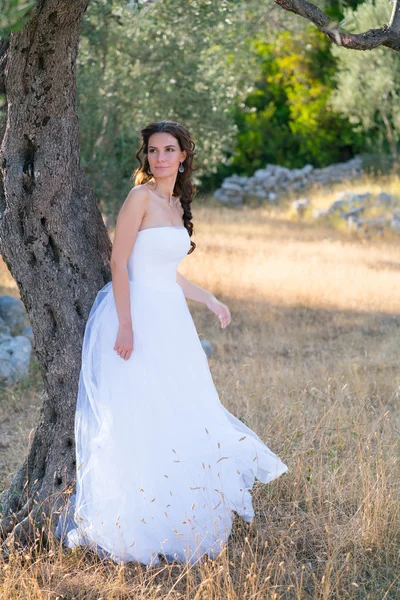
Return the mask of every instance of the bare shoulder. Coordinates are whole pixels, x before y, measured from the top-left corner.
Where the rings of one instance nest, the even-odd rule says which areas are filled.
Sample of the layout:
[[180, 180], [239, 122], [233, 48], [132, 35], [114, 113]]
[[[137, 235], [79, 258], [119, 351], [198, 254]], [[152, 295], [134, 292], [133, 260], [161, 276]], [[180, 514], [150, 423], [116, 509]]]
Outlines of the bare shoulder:
[[142, 184], [132, 188], [129, 192], [125, 200], [124, 205], [125, 203], [131, 206], [141, 206], [145, 208], [148, 202], [149, 198], [149, 192], [148, 187]]
[[123, 238], [129, 238], [131, 232], [138, 231], [146, 213], [148, 198], [148, 194], [146, 190], [143, 186], [135, 186], [130, 190], [121, 206], [117, 215], [115, 237], [116, 239]]
[[142, 219], [146, 211], [149, 199], [149, 193], [146, 187], [147, 186], [139, 185], [132, 188], [127, 195], [121, 207], [119, 212], [119, 216], [125, 216], [129, 218], [138, 218]]

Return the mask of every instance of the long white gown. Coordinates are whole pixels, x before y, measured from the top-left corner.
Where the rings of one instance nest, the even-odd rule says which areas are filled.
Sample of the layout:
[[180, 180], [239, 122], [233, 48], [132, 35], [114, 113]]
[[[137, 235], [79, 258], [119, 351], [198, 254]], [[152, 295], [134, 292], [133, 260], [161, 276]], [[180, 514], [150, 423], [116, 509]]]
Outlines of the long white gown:
[[76, 455], [77, 467], [76, 491], [59, 517], [56, 534], [67, 547], [88, 546], [117, 563], [136, 561], [149, 565], [158, 564], [161, 555], [167, 560], [192, 564], [206, 555], [214, 559], [223, 548], [229, 536], [235, 511], [247, 523], [255, 516], [250, 491], [256, 479], [266, 484], [287, 471], [287, 467], [250, 428], [229, 412], [221, 403], [212, 378], [207, 357], [202, 346], [183, 291], [176, 281], [177, 267], [190, 249], [190, 237], [184, 226], [162, 226], [139, 230], [128, 264], [134, 347], [129, 360], [121, 359], [113, 349], [119, 325], [111, 281], [97, 293], [85, 328], [75, 421]]

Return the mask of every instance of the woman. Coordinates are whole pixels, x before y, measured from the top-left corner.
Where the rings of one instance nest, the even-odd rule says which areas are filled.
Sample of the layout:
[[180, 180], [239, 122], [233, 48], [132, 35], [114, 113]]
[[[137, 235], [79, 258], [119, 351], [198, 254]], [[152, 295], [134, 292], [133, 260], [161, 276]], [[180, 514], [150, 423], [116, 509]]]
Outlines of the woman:
[[211, 293], [188, 280], [176, 269], [184, 256], [193, 252], [196, 246], [190, 238], [193, 230], [191, 207], [193, 188], [190, 180], [195, 146], [187, 129], [175, 121], [152, 122], [141, 131], [142, 144], [136, 155], [140, 165], [133, 175], [135, 185], [129, 193], [118, 215], [111, 259], [112, 280], [98, 292], [85, 329], [75, 422], [77, 470], [76, 493], [60, 518], [56, 533], [68, 547], [87, 545], [118, 563], [134, 560], [149, 565], [156, 565], [161, 559], [192, 563], [206, 555], [214, 559], [227, 542], [235, 512], [249, 523], [254, 515], [250, 491], [256, 477], [265, 484], [287, 471], [286, 465], [246, 426], [222, 405], [214, 385], [207, 360], [185, 298], [203, 303], [218, 317], [223, 328], [231, 322], [230, 310]]

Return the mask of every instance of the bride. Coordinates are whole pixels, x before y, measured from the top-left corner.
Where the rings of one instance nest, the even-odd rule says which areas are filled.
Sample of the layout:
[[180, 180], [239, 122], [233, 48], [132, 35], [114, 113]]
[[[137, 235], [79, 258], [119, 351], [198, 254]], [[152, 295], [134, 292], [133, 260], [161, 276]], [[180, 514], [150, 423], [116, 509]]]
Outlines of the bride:
[[194, 564], [204, 556], [216, 558], [229, 537], [235, 512], [248, 523], [254, 518], [251, 491], [255, 480], [268, 483], [287, 471], [287, 467], [254, 432], [226, 409], [221, 403], [186, 298], [202, 303], [218, 317], [223, 329], [232, 321], [229, 308], [212, 294], [183, 276], [177, 269], [185, 255], [193, 253], [196, 245], [191, 239], [193, 231], [191, 206], [193, 186], [190, 180], [195, 146], [187, 129], [174, 121], [151, 122], [141, 130], [141, 146], [135, 155], [140, 165], [132, 176], [134, 184], [118, 214], [111, 258], [112, 281], [99, 290], [90, 312], [84, 335], [75, 420], [76, 459], [76, 491], [60, 516], [56, 533], [67, 547], [87, 546], [117, 563], [133, 561], [155, 566], [161, 559]]

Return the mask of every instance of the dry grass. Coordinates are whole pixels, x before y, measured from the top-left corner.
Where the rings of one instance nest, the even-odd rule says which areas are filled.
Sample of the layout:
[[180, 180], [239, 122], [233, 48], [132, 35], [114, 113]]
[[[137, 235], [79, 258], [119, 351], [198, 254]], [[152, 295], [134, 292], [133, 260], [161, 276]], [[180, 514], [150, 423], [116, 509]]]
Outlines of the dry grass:
[[[261, 208], [233, 210], [199, 203], [194, 207], [197, 249], [180, 264], [180, 271], [199, 285], [209, 289], [231, 308], [232, 322], [224, 331], [216, 317], [201, 305], [188, 301], [201, 338], [208, 338], [215, 349], [209, 363], [223, 405], [251, 426], [288, 465], [289, 472], [267, 486], [256, 482], [252, 495], [257, 515], [250, 527], [237, 517], [227, 546], [217, 559], [188, 569], [177, 565], [163, 565], [149, 568], [131, 563], [121, 566], [105, 563], [88, 551], [64, 551], [56, 546], [35, 554], [14, 556], [11, 564], [0, 566], [1, 598], [118, 599], [252, 600], [260, 599], [400, 598], [400, 527], [399, 406], [398, 331], [400, 324], [400, 247], [394, 239], [361, 242], [333, 229], [318, 228], [311, 223], [297, 223]], [[37, 406], [40, 388], [36, 377], [28, 388], [9, 390], [2, 399], [2, 414], [26, 411], [25, 435], [33, 426], [31, 405]], [[16, 466], [9, 447], [22, 451], [26, 444], [20, 424], [8, 449], [0, 448], [0, 455], [11, 473]], [[3, 281], [13, 294], [13, 285], [4, 270]]]

